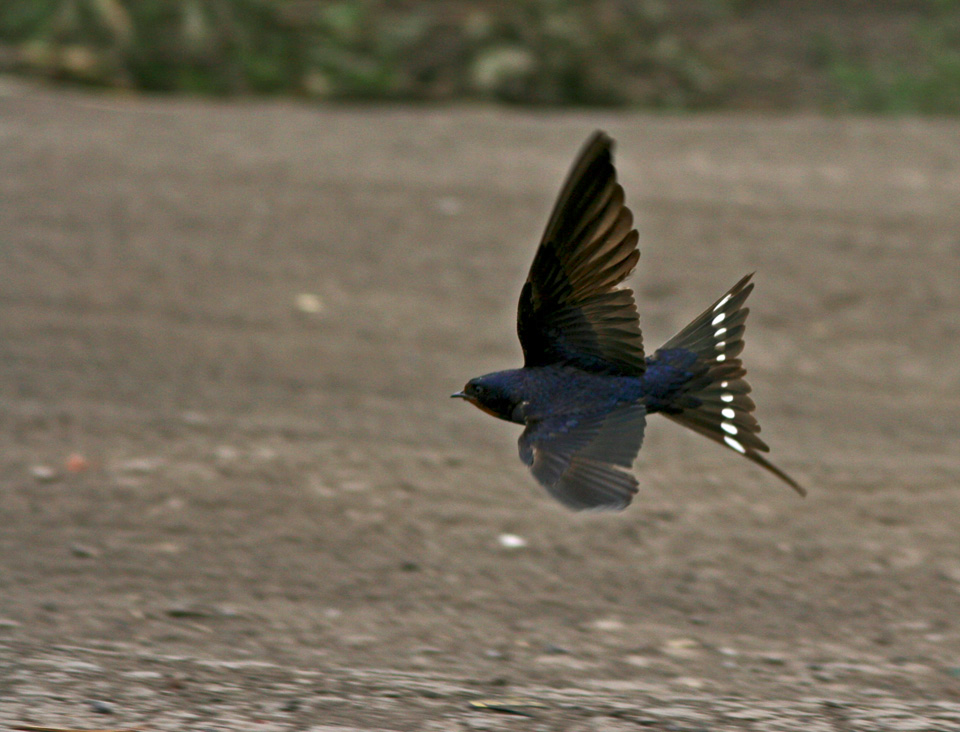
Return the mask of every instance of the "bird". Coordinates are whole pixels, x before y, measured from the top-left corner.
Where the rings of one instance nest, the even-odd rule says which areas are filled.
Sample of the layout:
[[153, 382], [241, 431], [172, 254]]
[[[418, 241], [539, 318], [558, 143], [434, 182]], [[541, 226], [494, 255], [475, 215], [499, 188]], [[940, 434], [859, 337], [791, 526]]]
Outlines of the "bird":
[[748, 308], [743, 306], [754, 286], [751, 272], [737, 283], [650, 356], [645, 355], [638, 310], [632, 290], [620, 285], [633, 271], [639, 259], [638, 235], [613, 163], [613, 139], [598, 130], [585, 142], [561, 189], [520, 294], [516, 327], [523, 354], [523, 367], [473, 377], [452, 397], [463, 399], [495, 417], [525, 426], [519, 440], [519, 457], [551, 496], [571, 510], [622, 510], [631, 503], [640, 485], [631, 468], [641, 448], [648, 415], [659, 413], [763, 467], [803, 496], [807, 493], [799, 483], [765, 458], [770, 448], [758, 435], [760, 428], [740, 357]]

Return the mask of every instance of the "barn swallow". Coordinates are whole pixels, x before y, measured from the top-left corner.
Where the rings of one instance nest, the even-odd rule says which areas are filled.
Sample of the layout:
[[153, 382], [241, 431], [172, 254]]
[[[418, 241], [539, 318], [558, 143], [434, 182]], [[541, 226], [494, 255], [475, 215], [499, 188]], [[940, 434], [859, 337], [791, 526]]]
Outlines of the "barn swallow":
[[762, 455], [770, 449], [758, 436], [759, 428], [740, 356], [748, 309], [743, 306], [753, 287], [749, 273], [651, 356], [646, 358], [633, 291], [619, 285], [632, 273], [639, 259], [638, 236], [613, 164], [611, 139], [599, 130], [585, 143], [560, 192], [520, 295], [517, 327], [524, 358], [524, 367], [474, 377], [456, 394], [491, 415], [526, 427], [519, 439], [520, 458], [553, 497], [572, 510], [623, 510], [637, 492], [638, 481], [630, 471], [642, 444], [647, 416], [656, 412], [715, 441], [770, 471], [803, 496], [806, 490]]

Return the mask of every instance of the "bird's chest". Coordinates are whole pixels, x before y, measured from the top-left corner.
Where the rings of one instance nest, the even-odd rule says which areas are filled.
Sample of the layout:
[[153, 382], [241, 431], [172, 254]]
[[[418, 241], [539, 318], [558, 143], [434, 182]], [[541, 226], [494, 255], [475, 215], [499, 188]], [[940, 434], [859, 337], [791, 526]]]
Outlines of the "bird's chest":
[[597, 375], [566, 367], [544, 367], [531, 369], [525, 387], [523, 416], [526, 420], [539, 419], [565, 414], [587, 414], [611, 409], [622, 403], [635, 402], [640, 396], [640, 380], [633, 378]]

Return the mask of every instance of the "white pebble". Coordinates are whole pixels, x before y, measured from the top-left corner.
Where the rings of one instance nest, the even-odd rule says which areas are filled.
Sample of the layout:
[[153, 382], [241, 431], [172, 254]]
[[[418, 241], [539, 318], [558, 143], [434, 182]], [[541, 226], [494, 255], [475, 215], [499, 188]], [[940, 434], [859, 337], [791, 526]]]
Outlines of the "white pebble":
[[498, 540], [501, 546], [512, 549], [527, 547], [527, 541], [522, 537], [516, 534], [504, 533], [499, 536]]
[[302, 293], [296, 296], [295, 302], [297, 310], [303, 313], [310, 314], [315, 314], [320, 313], [323, 309], [323, 303], [321, 299], [318, 295], [310, 293]]

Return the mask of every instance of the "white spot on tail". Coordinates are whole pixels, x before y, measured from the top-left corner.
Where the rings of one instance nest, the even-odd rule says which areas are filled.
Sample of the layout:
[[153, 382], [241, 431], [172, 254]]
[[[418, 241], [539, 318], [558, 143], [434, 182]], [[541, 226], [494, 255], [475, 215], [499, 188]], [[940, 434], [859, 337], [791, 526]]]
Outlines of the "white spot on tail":
[[720, 397], [722, 402], [728, 403], [732, 402], [734, 400], [734, 396], [731, 394], [724, 394]]
[[728, 436], [724, 436], [724, 441], [727, 445], [741, 454], [746, 454], [746, 450], [740, 442]]
[[711, 325], [716, 326], [723, 322], [727, 314], [721, 312], [711, 321]]
[[729, 387], [729, 382], [727, 381], [722, 381], [720, 385], [722, 389], [723, 388], [725, 389]]
[[718, 362], [722, 362], [726, 360], [726, 356], [725, 354], [721, 354], [717, 356], [715, 360]]
[[[730, 300], [732, 296], [731, 294], [727, 294], [714, 306], [713, 311], [715, 312], [719, 310]], [[714, 324], [715, 324], [721, 321], [715, 321]]]
[[736, 435], [738, 432], [737, 428], [733, 424], [726, 422], [721, 423], [721, 428], [726, 432], [731, 435]]
[[728, 419], [734, 419], [736, 415], [735, 411], [731, 408], [724, 408], [721, 412], [722, 416]]
[[717, 338], [719, 338], [727, 332], [727, 328], [726, 327], [722, 327], [715, 331], [714, 336]]
[[724, 341], [720, 341], [716, 343], [716, 347], [718, 350], [722, 350], [726, 346], [726, 342]]

